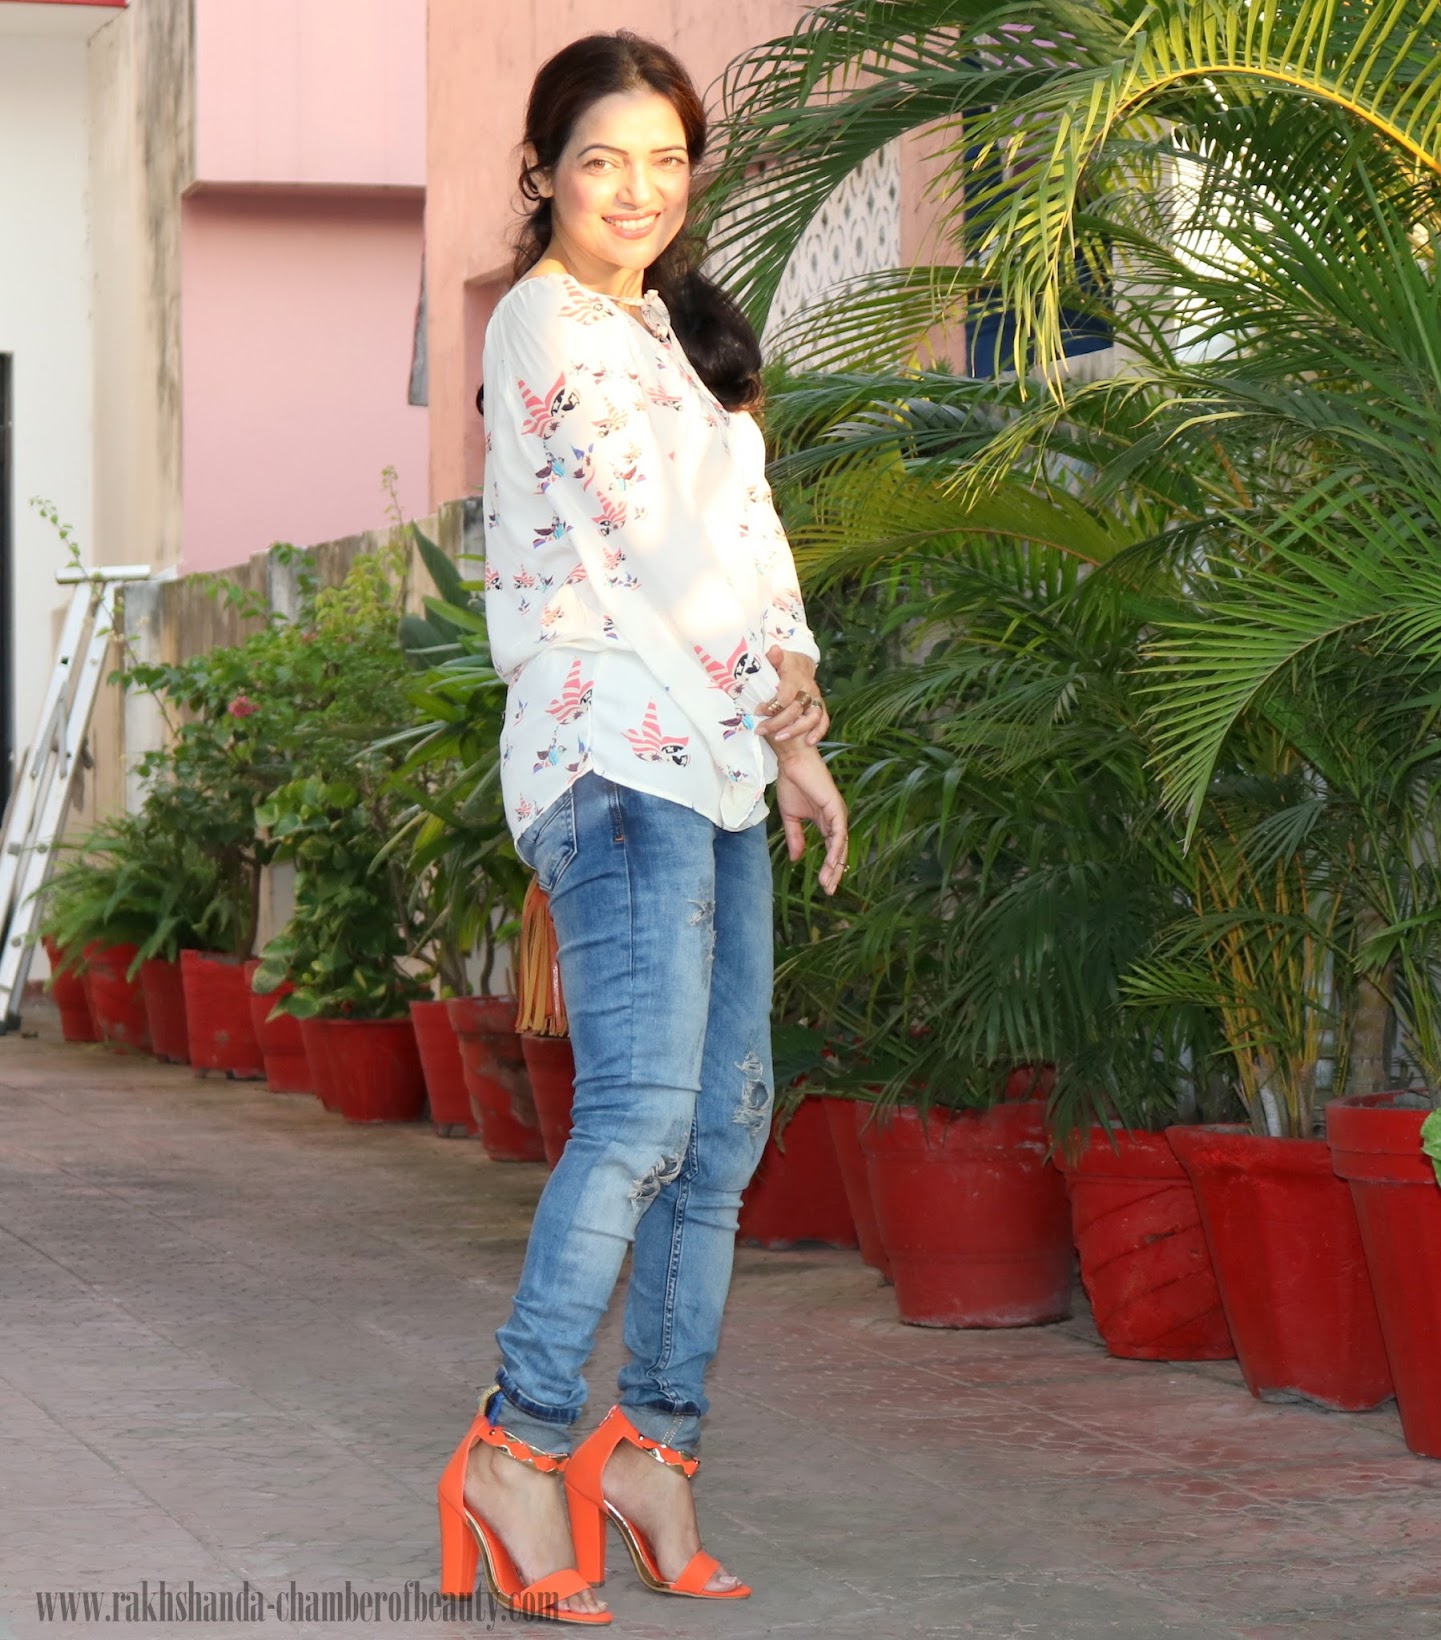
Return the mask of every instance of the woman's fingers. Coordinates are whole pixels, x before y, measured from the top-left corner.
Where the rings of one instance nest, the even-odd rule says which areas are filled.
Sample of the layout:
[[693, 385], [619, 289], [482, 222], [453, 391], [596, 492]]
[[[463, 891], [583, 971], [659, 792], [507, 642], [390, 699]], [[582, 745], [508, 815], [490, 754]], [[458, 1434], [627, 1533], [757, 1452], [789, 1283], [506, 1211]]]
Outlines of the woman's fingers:
[[805, 853], [805, 838], [804, 823], [798, 818], [785, 814], [783, 822], [790, 861], [799, 861]]
[[848, 831], [842, 815], [836, 815], [826, 829], [827, 850], [825, 859], [818, 878], [828, 894], [834, 895], [840, 886], [841, 879], [846, 869], [846, 858], [848, 850]]
[[804, 737], [809, 745], [819, 744], [829, 726], [830, 718], [823, 702], [817, 697], [811, 695], [809, 704], [803, 704], [805, 696], [801, 694], [782, 701], [774, 713], [765, 714], [757, 726], [756, 733], [778, 742]]

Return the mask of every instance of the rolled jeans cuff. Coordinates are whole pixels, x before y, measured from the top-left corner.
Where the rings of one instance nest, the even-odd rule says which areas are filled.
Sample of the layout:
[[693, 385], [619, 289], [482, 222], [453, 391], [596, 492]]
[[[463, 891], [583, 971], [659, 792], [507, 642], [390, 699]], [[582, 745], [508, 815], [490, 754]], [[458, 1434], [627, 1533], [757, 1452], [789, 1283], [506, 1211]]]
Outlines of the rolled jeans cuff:
[[695, 1414], [681, 1413], [657, 1406], [633, 1405], [622, 1402], [620, 1408], [639, 1434], [662, 1445], [669, 1446], [689, 1456], [698, 1456], [701, 1436], [701, 1418]]

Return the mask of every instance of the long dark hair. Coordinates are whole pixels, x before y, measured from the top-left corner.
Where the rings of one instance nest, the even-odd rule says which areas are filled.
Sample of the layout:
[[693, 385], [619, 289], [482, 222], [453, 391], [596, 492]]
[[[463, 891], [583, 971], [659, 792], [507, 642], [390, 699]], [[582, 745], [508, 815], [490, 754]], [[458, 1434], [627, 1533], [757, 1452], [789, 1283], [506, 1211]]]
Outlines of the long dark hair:
[[[660, 45], [628, 31], [582, 37], [558, 51], [538, 71], [528, 100], [523, 141], [537, 153], [535, 165], [522, 164], [518, 186], [528, 208], [515, 237], [514, 277], [518, 279], [541, 259], [552, 236], [552, 201], [541, 195], [535, 174], [553, 169], [581, 117], [592, 104], [613, 93], [649, 89], [670, 101], [681, 122], [692, 168], [700, 166], [708, 137], [704, 109], [691, 79], [674, 55]], [[667, 304], [675, 334], [699, 376], [728, 410], [755, 408], [761, 398], [761, 350], [756, 334], [736, 302], [698, 267], [702, 248], [684, 228], [645, 273], [644, 288], [656, 290]]]

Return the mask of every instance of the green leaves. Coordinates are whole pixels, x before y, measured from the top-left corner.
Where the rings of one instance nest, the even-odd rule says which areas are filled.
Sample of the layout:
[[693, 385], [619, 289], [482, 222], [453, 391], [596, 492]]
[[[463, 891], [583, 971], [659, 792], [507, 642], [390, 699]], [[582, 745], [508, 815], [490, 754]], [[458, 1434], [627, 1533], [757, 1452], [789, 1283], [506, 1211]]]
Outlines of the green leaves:
[[[867, 276], [779, 333], [794, 372], [774, 389], [769, 416], [786, 449], [775, 471], [809, 580], [860, 624], [887, 607], [844, 694], [830, 691], [843, 744], [833, 754], [870, 853], [836, 907], [802, 889], [781, 899], [796, 928], [783, 978], [794, 1005], [854, 1035], [869, 1078], [893, 1097], [985, 1098], [1007, 1056], [1057, 1059], [1056, 1110], [1135, 1115], [1238, 1088], [1258, 1129], [1309, 1134], [1327, 1087], [1345, 1088], [1353, 1023], [1378, 995], [1395, 1016], [1406, 1064], [1354, 1072], [1441, 1079], [1441, 777], [1441, 570], [1441, 287], [1441, 8], [1427, 0], [1338, 7], [1325, 0], [1203, 0], [1017, 6], [842, 0], [743, 58], [726, 80], [733, 146], [720, 232], [747, 250], [738, 277], [760, 315], [808, 215], [877, 143], [903, 128], [930, 151], [940, 226], [933, 266]], [[920, 364], [937, 325], [956, 366], [979, 317], [1009, 326], [1011, 380], [969, 381]], [[1101, 318], [1120, 344], [1109, 376], [1077, 382], [1062, 365], [1069, 314]]]

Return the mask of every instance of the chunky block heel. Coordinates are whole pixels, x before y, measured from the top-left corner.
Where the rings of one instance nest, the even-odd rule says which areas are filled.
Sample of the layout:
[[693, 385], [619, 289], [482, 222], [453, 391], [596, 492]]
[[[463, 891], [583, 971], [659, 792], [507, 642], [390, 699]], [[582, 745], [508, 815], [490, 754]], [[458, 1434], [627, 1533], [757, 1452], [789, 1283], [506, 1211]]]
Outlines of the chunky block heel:
[[595, 1586], [604, 1584], [606, 1571], [605, 1560], [606, 1517], [602, 1508], [582, 1497], [568, 1484], [566, 1490], [577, 1566], [585, 1580]]
[[440, 1592], [445, 1595], [468, 1597], [474, 1593], [478, 1571], [479, 1545], [463, 1514], [443, 1499], [439, 1504], [441, 1557]]

